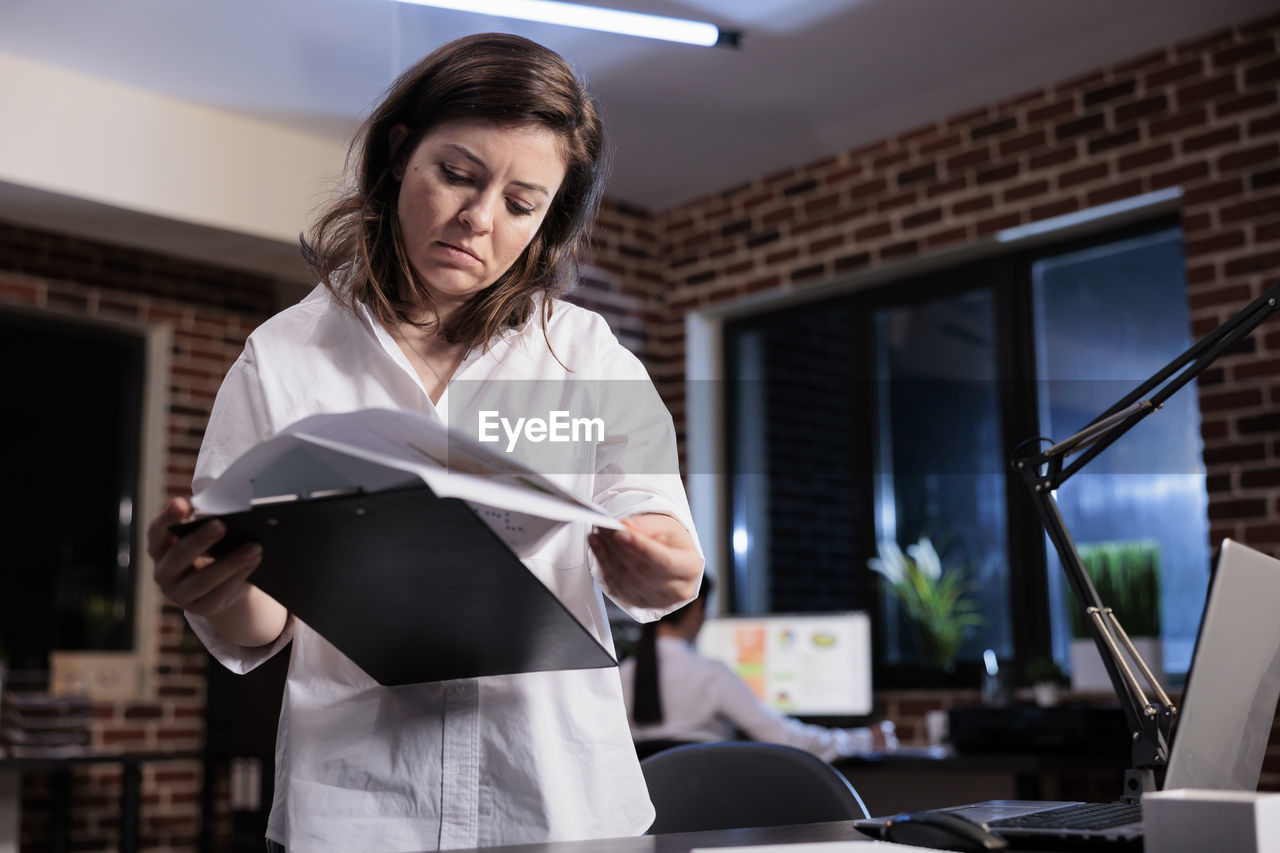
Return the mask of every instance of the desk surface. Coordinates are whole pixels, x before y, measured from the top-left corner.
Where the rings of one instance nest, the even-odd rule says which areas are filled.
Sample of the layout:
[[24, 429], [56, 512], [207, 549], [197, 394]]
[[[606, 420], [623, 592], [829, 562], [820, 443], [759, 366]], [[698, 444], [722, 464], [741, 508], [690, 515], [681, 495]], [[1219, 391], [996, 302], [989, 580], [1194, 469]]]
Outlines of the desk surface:
[[538, 843], [474, 849], [476, 853], [687, 853], [691, 850], [704, 847], [726, 847], [754, 845], [849, 840], [869, 840], [867, 836], [854, 829], [850, 820], [826, 823], [682, 833], [586, 841]]
[[850, 820], [824, 823], [697, 832], [586, 841], [541, 843], [482, 848], [475, 848], [471, 851], [458, 850], [453, 853], [689, 853], [692, 849], [776, 844], [871, 840], [867, 836], [854, 829]]

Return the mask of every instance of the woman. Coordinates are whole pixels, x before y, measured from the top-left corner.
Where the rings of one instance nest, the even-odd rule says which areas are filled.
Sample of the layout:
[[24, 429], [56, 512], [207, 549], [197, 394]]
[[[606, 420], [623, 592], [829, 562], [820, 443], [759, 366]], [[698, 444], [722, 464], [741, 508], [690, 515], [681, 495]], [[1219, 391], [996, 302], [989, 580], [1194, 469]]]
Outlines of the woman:
[[[451, 380], [504, 393], [539, 387], [568, 398], [570, 381], [590, 383], [609, 436], [574, 453], [581, 470], [555, 473], [565, 487], [624, 521], [625, 531], [598, 533], [567, 524], [524, 558], [527, 565], [605, 646], [612, 648], [600, 590], [641, 620], [650, 620], [694, 596], [703, 563], [676, 468], [674, 432], [666, 410], [630, 405], [609, 388], [651, 384], [639, 362], [619, 345], [599, 316], [555, 299], [569, 282], [603, 189], [606, 144], [595, 100], [558, 55], [519, 36], [488, 34], [448, 43], [405, 72], [362, 128], [353, 191], [322, 216], [304, 250], [321, 283], [305, 300], [273, 317], [252, 334], [219, 391], [197, 463], [193, 486], [197, 493], [251, 446], [306, 415], [374, 407], [411, 408], [440, 416], [466, 402], [451, 400]], [[204, 553], [225, 531], [216, 521], [177, 541], [167, 528], [190, 513], [189, 501], [175, 498], [150, 524], [156, 581], [214, 655], [233, 671], [246, 672], [293, 642], [278, 735], [275, 792], [267, 840], [294, 849], [416, 850], [639, 834], [654, 816], [630, 742], [618, 676], [612, 669], [526, 674], [383, 688], [248, 580], [268, 553], [247, 545], [213, 562]]]
[[828, 761], [857, 754], [896, 748], [895, 724], [886, 720], [872, 727], [841, 729], [805, 724], [777, 712], [762, 703], [752, 691], [726, 664], [698, 655], [694, 644], [705, 619], [707, 597], [713, 585], [705, 575], [696, 600], [645, 626], [635, 654], [619, 665], [637, 749], [683, 742], [730, 740], [740, 731], [753, 740], [784, 744], [803, 750]]

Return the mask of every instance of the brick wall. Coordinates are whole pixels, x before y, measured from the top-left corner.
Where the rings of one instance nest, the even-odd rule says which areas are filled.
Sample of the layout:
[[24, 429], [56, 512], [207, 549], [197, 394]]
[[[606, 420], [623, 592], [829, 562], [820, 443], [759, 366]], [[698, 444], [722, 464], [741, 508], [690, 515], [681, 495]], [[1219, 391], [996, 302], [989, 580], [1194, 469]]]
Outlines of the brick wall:
[[[987, 238], [999, 230], [1166, 187], [1182, 186], [1189, 297], [1196, 334], [1207, 332], [1280, 274], [1280, 18], [1273, 18], [1151, 53], [1080, 78], [936, 122], [908, 133], [761, 178], [735, 190], [654, 214], [615, 204], [605, 205], [582, 283], [571, 298], [605, 313], [627, 345], [642, 355], [682, 427], [685, 311], [760, 291], [808, 287]], [[276, 282], [152, 254], [0, 223], [0, 302], [37, 307], [74, 316], [111, 316], [174, 326], [166, 489], [185, 494], [216, 387], [251, 329], [273, 311]], [[1269, 412], [1280, 399], [1280, 330], [1261, 329], [1251, 345], [1222, 360], [1200, 383], [1213, 538], [1228, 536], [1280, 553], [1280, 420]], [[152, 749], [199, 749], [203, 742], [203, 663], [179, 613], [165, 607], [160, 620], [156, 702], [98, 706], [94, 742]], [[145, 771], [143, 837], [146, 849], [189, 848], [197, 831], [200, 764], [174, 761]], [[118, 779], [108, 770], [76, 772], [73, 839], [76, 850], [112, 849]], [[44, 836], [38, 811], [48, 786], [39, 776], [27, 780], [32, 850]], [[906, 729], [917, 734], [919, 704], [894, 698]], [[1263, 784], [1280, 788], [1280, 750], [1272, 749]]]
[[[938, 121], [899, 136], [768, 175], [736, 189], [664, 212], [658, 217], [659, 253], [669, 285], [664, 292], [665, 322], [652, 331], [659, 376], [677, 393], [684, 352], [682, 316], [688, 310], [762, 291], [803, 289], [978, 241], [1008, 228], [1168, 187], [1182, 186], [1190, 301], [1196, 335], [1208, 331], [1280, 273], [1280, 113], [1277, 109], [1280, 21], [1273, 18], [1151, 53], [1094, 73]], [[1261, 334], [1255, 351], [1224, 359], [1221, 371], [1200, 382], [1211, 414], [1205, 428], [1216, 536], [1230, 533], [1268, 548], [1280, 547], [1274, 474], [1266, 486], [1257, 472], [1274, 467], [1274, 428], [1252, 417], [1271, 401], [1280, 333]], [[1214, 380], [1253, 383], [1249, 396], [1215, 396]]]

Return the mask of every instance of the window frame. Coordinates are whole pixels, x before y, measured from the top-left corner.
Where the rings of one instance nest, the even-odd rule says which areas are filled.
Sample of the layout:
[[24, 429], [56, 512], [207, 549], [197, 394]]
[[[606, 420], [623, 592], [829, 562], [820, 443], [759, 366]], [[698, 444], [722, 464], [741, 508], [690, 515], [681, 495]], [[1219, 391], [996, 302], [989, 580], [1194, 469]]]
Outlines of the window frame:
[[169, 385], [174, 331], [169, 324], [142, 323], [15, 305], [4, 305], [2, 310], [11, 315], [29, 317], [36, 322], [80, 325], [141, 339], [143, 387], [141, 391], [137, 463], [137, 497], [131, 541], [132, 602], [131, 607], [132, 646], [129, 650], [109, 651], [51, 649], [49, 659], [49, 689], [55, 693], [87, 693], [94, 701], [135, 701], [155, 698], [159, 649], [157, 639], [162, 598], [150, 572], [150, 559], [147, 555], [146, 525], [166, 500], [165, 478], [168, 450]]
[[[850, 339], [861, 344], [855, 356], [865, 377], [873, 363], [872, 319], [878, 309], [905, 306], [986, 287], [993, 292], [997, 372], [1002, 381], [1000, 446], [1002, 458], [1011, 458], [1018, 443], [1039, 433], [1036, 400], [1035, 342], [1033, 337], [1031, 271], [1036, 260], [1182, 226], [1175, 193], [1146, 205], [1136, 203], [1113, 215], [1101, 215], [1024, 235], [1019, 239], [999, 240], [865, 275], [802, 300], [760, 300], [719, 311], [694, 312], [685, 321], [690, 335], [689, 378], [714, 366], [721, 377], [735, 376], [732, 343], [735, 331], [764, 323], [781, 311], [839, 309], [851, 317]], [[1009, 566], [1007, 596], [1015, 663], [1052, 654], [1052, 641], [1047, 614], [1050, 602], [1044, 532], [1023, 484], [1010, 470], [1005, 472], [1006, 542]], [[733, 436], [726, 413], [734, 412], [734, 381], [725, 381], [719, 418], [701, 429], [714, 428], [720, 439], [718, 471], [726, 472], [718, 490], [720, 505], [710, 509], [697, 505], [698, 490], [691, 489], [697, 523], [719, 514], [723, 522], [714, 528], [716, 541], [707, 556], [724, 555], [715, 562], [724, 593], [717, 602], [720, 614], [733, 614], [732, 483]], [[865, 594], [872, 585], [871, 571], [860, 567], [874, 554], [858, 552], [854, 566], [860, 577], [857, 587], [875, 623], [877, 642], [875, 682], [878, 689], [928, 686], [973, 687], [980, 679], [978, 662], [962, 662], [945, 677], [923, 665], [885, 664], [880, 595]], [[858, 457], [871, 467], [875, 454], [874, 415], [868, 414], [871, 430], [856, 430], [866, 436]], [[690, 430], [690, 472], [707, 470], [692, 459], [701, 439]], [[874, 542], [874, 518], [868, 514], [858, 525], [873, 530], [861, 540]], [[715, 343], [718, 353], [697, 352], [693, 345]]]

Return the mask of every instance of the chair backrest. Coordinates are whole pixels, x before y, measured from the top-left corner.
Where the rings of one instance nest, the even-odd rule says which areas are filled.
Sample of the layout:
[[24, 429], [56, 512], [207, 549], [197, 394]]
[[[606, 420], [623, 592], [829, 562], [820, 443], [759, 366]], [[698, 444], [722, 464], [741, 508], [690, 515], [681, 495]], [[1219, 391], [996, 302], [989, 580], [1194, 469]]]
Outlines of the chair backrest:
[[745, 742], [721, 742], [683, 746], [659, 752], [640, 762], [657, 814], [650, 834], [821, 822], [868, 817], [862, 801], [848, 780], [829, 764], [802, 750], [776, 744]]
[[686, 740], [658, 739], [660, 740], [647, 740], [637, 741], [634, 743], [639, 760], [643, 760], [658, 752], [689, 744], [694, 742]]

